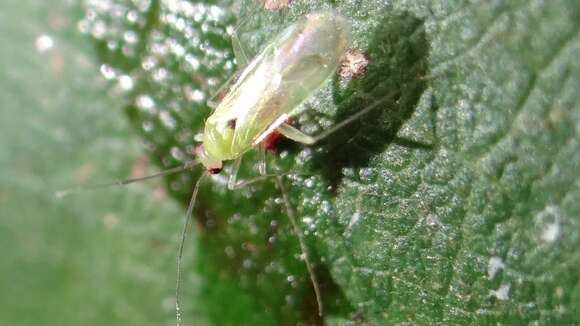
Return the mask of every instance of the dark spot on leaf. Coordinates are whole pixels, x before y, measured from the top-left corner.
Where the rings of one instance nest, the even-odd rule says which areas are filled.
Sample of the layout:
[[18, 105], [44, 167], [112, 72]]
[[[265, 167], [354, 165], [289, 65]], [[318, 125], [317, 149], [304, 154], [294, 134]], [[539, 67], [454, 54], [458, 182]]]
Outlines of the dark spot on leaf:
[[260, 0], [259, 2], [263, 5], [265, 9], [272, 11], [277, 11], [288, 7], [292, 0]]

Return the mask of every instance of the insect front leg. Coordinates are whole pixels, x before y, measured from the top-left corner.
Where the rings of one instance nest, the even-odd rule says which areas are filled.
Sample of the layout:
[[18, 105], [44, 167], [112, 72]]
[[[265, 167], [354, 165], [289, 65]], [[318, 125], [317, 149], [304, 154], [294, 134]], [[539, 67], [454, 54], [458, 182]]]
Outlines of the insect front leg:
[[261, 159], [259, 163], [258, 168], [260, 175], [254, 178], [249, 179], [245, 180], [238, 180], [237, 177], [241, 163], [242, 157], [237, 158], [234, 162], [232, 168], [231, 173], [228, 179], [228, 189], [233, 190], [240, 189], [257, 182], [263, 181], [280, 175], [288, 175], [292, 173], [282, 174], [267, 174], [266, 161], [265, 159], [266, 151], [264, 147], [260, 145], [259, 154]]
[[238, 184], [237, 178], [237, 174], [238, 174], [242, 159], [242, 156], [239, 156], [234, 162], [232, 166], [232, 169], [228, 179], [228, 188], [229, 190], [233, 190], [237, 189], [237, 182]]
[[268, 174], [267, 173], [266, 153], [266, 148], [263, 144], [261, 145], [260, 145], [258, 150], [259, 156], [258, 170], [261, 176]]

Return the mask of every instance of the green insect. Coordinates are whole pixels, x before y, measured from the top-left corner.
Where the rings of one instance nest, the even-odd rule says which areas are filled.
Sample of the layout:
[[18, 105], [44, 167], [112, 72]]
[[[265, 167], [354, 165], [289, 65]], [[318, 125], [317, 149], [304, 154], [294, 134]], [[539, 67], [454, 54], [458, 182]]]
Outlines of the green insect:
[[302, 133], [285, 122], [295, 109], [324, 83], [337, 70], [342, 56], [350, 43], [350, 25], [346, 19], [332, 11], [323, 11], [306, 15], [280, 33], [251, 61], [211, 116], [206, 121], [200, 161], [207, 169], [221, 169], [222, 161], [238, 159], [241, 155], [258, 145], [271, 133], [276, 130], [286, 137], [303, 143], [312, 144], [317, 140]]
[[[377, 101], [329, 129], [316, 136], [307, 135], [287, 122], [288, 118], [296, 114], [299, 106], [321, 87], [337, 70], [351, 42], [351, 25], [348, 19], [331, 9], [327, 9], [306, 14], [283, 30], [268, 43], [258, 55], [245, 66], [227, 93], [206, 121], [201, 145], [197, 150], [198, 158], [178, 167], [145, 177], [76, 188], [60, 192], [61, 196], [71, 190], [92, 189], [114, 185], [123, 185], [188, 170], [199, 163], [207, 169], [197, 181], [188, 207], [182, 232], [177, 261], [176, 300], [176, 313], [177, 325], [181, 325], [180, 300], [179, 301], [181, 260], [186, 235], [200, 185], [207, 175], [219, 173], [222, 169], [224, 161], [234, 160], [232, 171], [228, 183], [228, 188], [235, 189], [244, 186], [253, 181], [237, 182], [236, 177], [243, 154], [254, 148], [259, 147], [263, 150], [266, 138], [274, 133], [278, 133], [292, 140], [308, 145], [312, 145], [379, 106], [384, 100]], [[294, 214], [288, 203], [288, 197], [280, 175], [266, 175], [265, 163], [259, 169], [261, 175], [255, 181], [272, 177], [281, 191], [286, 205], [288, 217], [299, 240], [305, 263], [309, 272], [317, 300], [319, 316], [323, 315], [323, 307], [319, 287], [300, 228], [296, 222]], [[246, 57], [242, 50], [237, 60], [243, 65]], [[234, 43], [234, 48], [241, 49], [240, 45]]]

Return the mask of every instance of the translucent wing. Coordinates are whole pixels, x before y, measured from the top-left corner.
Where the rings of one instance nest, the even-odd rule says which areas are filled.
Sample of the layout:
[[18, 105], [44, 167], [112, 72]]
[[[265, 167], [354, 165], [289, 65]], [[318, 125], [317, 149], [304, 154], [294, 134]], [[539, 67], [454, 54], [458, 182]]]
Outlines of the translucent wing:
[[[271, 129], [273, 123], [279, 123], [280, 119], [291, 112], [321, 86], [336, 69], [344, 52], [350, 41], [350, 27], [346, 20], [332, 11], [323, 11], [305, 16], [279, 34], [247, 67], [206, 124], [206, 133], [205, 144], [208, 150], [213, 150], [215, 156], [221, 159], [231, 159], [240, 155], [252, 147], [264, 132]], [[207, 147], [209, 141], [216, 142], [215, 148]]]

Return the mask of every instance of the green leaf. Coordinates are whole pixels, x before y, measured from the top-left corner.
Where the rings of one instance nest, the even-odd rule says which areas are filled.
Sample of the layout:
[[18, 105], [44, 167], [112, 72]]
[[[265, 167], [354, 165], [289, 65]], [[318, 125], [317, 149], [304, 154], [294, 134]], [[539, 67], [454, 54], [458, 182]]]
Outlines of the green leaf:
[[[395, 1], [333, 2], [333, 6], [353, 22], [353, 47], [368, 54], [370, 62], [366, 76], [350, 83], [335, 78], [305, 105], [305, 112], [297, 121], [301, 129], [314, 134], [378, 100], [386, 100], [381, 107], [311, 149], [285, 142], [268, 162], [269, 170], [301, 173], [286, 179], [292, 209], [297, 213], [308, 240], [310, 259], [315, 260], [326, 306], [326, 322], [331, 324], [368, 323], [374, 324], [411, 323], [426, 324], [507, 323], [574, 324], [578, 321], [580, 257], [576, 249], [580, 243], [578, 174], [580, 161], [578, 138], [580, 74], [574, 60], [580, 53], [579, 31], [580, 6], [568, 1], [535, 2], [521, 1], [432, 1]], [[320, 1], [294, 1], [289, 8], [272, 13], [249, 1], [233, 4], [227, 2], [115, 1], [111, 7], [88, 4], [80, 28], [93, 38], [103, 71], [124, 100], [127, 116], [151, 152], [149, 157], [163, 168], [178, 165], [194, 156], [194, 135], [201, 131], [203, 120], [210, 112], [203, 102], [236, 70], [226, 31], [238, 22], [242, 44], [255, 53], [273, 34], [303, 14], [327, 5]], [[282, 205], [280, 191], [269, 180], [235, 192], [228, 192], [220, 175], [204, 185], [195, 212], [198, 245], [186, 247], [186, 258], [194, 257], [194, 267], [186, 263], [184, 299], [189, 308], [195, 306], [196, 312], [185, 315], [186, 321], [202, 317], [214, 324], [320, 323], [308, 274], [299, 256], [301, 252]], [[170, 194], [186, 205], [199, 171], [166, 179]], [[246, 155], [240, 178], [257, 176], [256, 154]]]
[[396, 134], [400, 137], [434, 145], [428, 150], [393, 144], [372, 157], [367, 167], [354, 171], [343, 179], [336, 201], [337, 211], [332, 235], [323, 240], [328, 249], [331, 274], [348, 298], [367, 319], [375, 321], [459, 324], [508, 323], [572, 324], [578, 322], [580, 256], [575, 248], [580, 244], [578, 175], [580, 160], [578, 137], [579, 99], [577, 90], [580, 85], [578, 66], [573, 63], [580, 50], [578, 34], [580, 7], [569, 2], [531, 3], [521, 2], [467, 3], [447, 8], [432, 4], [413, 7], [395, 3], [389, 12], [410, 12], [423, 20], [429, 49], [427, 86], [411, 117]]
[[174, 265], [181, 211], [177, 204], [163, 196], [163, 187], [152, 188], [144, 184], [126, 188], [73, 194], [58, 200], [54, 192], [69, 186], [125, 177], [133, 171], [143, 170], [144, 158], [140, 149], [129, 141], [132, 137], [129, 124], [119, 110], [118, 105], [107, 93], [108, 86], [100, 75], [88, 41], [77, 30], [80, 9], [61, 2], [33, 2], [3, 1], [0, 5], [0, 32], [4, 43], [0, 54], [0, 97], [2, 101], [0, 112], [0, 244], [2, 250], [2, 261], [0, 265], [0, 325], [156, 325], [173, 323]]

